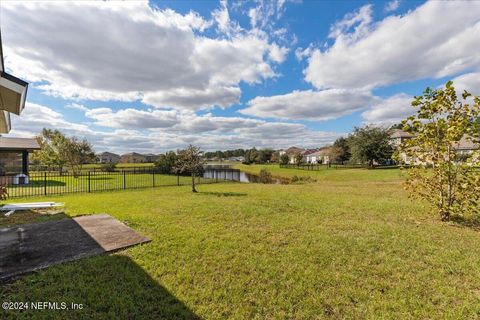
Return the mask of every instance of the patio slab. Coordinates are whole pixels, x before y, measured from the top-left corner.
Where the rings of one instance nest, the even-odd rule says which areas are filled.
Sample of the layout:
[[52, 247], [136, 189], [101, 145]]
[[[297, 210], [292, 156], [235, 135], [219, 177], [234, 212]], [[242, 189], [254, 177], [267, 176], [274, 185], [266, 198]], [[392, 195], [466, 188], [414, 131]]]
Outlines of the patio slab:
[[18, 276], [27, 273], [61, 263], [75, 260], [125, 248], [150, 241], [149, 239], [140, 235], [130, 228], [116, 219], [106, 214], [98, 214], [45, 222], [29, 224], [0, 229], [0, 281], [4, 281]]

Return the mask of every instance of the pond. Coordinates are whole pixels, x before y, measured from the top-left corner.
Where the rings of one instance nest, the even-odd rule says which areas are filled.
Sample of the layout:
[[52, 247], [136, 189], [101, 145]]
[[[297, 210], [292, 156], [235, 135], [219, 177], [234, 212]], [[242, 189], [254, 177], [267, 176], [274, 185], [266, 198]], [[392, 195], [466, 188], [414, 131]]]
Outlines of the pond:
[[[261, 183], [259, 176], [254, 174], [248, 173], [237, 169], [233, 169], [231, 165], [217, 165], [219, 164], [211, 165], [206, 164], [204, 168], [205, 169], [203, 177], [206, 178], [216, 179], [214, 178], [236, 181], [247, 183]], [[288, 180], [284, 179], [272, 178], [272, 183], [277, 184], [284, 184], [288, 183]]]

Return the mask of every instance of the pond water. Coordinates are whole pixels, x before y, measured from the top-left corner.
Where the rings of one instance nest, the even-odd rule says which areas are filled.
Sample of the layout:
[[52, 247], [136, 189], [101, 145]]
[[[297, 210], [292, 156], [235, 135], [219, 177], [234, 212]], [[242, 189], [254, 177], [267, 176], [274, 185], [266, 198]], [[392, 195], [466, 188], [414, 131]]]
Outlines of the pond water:
[[[236, 181], [247, 183], [261, 183], [260, 179], [258, 175], [251, 174], [237, 169], [233, 169], [231, 165], [220, 165], [216, 164], [214, 165], [206, 165], [203, 177], [206, 178], [215, 178]], [[273, 178], [271, 183], [278, 184], [284, 184], [288, 182], [282, 179]]]

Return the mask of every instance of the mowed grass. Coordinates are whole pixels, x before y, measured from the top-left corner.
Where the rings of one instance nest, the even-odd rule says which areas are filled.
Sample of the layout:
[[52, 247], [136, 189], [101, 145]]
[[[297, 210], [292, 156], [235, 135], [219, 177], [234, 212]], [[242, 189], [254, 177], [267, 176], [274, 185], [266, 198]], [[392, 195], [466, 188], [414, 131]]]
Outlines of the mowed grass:
[[[28, 185], [8, 186], [8, 192], [11, 197], [50, 195], [55, 194], [104, 191], [113, 190], [166, 186], [187, 185], [191, 183], [191, 177], [162, 174], [140, 173], [127, 172], [125, 175], [121, 172], [91, 172], [75, 177], [71, 174], [62, 176], [57, 173], [37, 174], [32, 174]], [[195, 180], [199, 183], [211, 183], [216, 182], [212, 179], [206, 179], [198, 176]]]
[[[241, 319], [459, 319], [480, 317], [480, 235], [477, 231], [451, 223], [442, 223], [428, 214], [421, 204], [410, 201], [401, 186], [402, 178], [398, 170], [373, 170], [357, 169], [308, 172], [291, 169], [276, 169], [272, 165], [271, 170], [276, 176], [311, 175], [316, 183], [280, 185], [242, 184], [215, 184], [198, 186], [200, 193], [192, 194], [187, 186], [38, 198], [66, 202], [66, 213], [71, 216], [107, 212], [151, 239], [151, 243], [115, 253], [48, 268], [1, 287], [0, 301], [57, 301], [82, 303], [83, 310], [54, 311], [32, 310], [17, 312], [0, 310], [0, 318], [79, 318], [170, 319], [174, 318]], [[0, 225], [22, 222], [1, 218]], [[248, 166], [252, 172], [260, 170], [260, 166]]]

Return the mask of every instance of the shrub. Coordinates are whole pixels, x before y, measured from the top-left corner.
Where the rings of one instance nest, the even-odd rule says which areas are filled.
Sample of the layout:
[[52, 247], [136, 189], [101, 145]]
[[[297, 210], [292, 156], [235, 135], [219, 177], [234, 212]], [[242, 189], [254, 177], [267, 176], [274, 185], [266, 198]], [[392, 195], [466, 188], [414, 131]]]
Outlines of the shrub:
[[0, 200], [6, 200], [8, 197], [8, 192], [6, 187], [4, 186], [0, 186]]
[[106, 172], [114, 172], [116, 168], [116, 164], [112, 163], [105, 163], [101, 165], [101, 171]]
[[452, 82], [448, 81], [444, 89], [426, 89], [423, 96], [416, 97], [411, 105], [417, 109], [417, 113], [402, 122], [404, 130], [412, 134], [412, 138], [404, 141], [400, 148], [396, 153], [397, 160], [401, 162], [403, 158], [402, 153], [409, 159], [414, 159], [411, 166], [408, 170], [406, 185], [412, 197], [426, 200], [431, 205], [432, 211], [436, 212], [442, 220], [447, 221], [453, 215], [461, 216], [479, 213], [480, 199], [480, 173], [477, 169], [480, 165], [480, 151], [476, 150], [467, 154], [459, 152], [458, 147], [463, 140], [474, 145], [480, 142], [480, 133], [477, 123], [471, 120], [480, 118], [480, 97], [473, 97], [465, 90], [460, 100]]
[[260, 182], [266, 184], [274, 182], [271, 174], [267, 169], [261, 169], [259, 175], [259, 180]]

